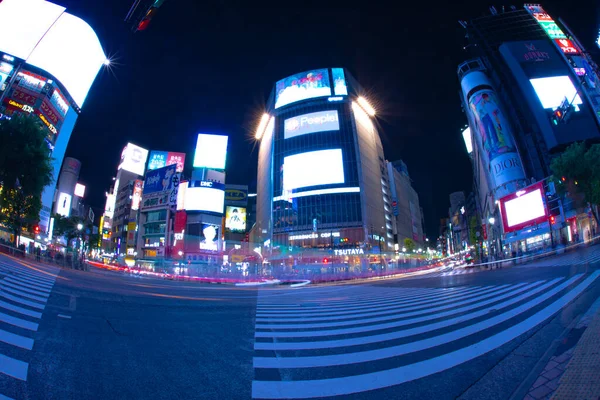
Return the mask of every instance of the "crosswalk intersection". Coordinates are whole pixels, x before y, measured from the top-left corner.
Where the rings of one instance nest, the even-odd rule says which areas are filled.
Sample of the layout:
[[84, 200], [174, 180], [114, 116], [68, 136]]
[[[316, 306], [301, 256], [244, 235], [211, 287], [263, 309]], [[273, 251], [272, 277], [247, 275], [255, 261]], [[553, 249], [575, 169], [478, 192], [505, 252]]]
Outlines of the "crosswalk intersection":
[[[27, 360], [34, 345], [37, 330], [49, 297], [60, 269], [53, 267], [48, 267], [43, 270], [15, 261], [5, 259], [0, 262], [0, 381], [8, 383], [26, 382], [29, 364]], [[10, 399], [4, 395], [0, 388], [0, 399]]]
[[507, 343], [540, 324], [562, 309], [594, 282], [600, 274], [596, 272], [546, 280], [487, 286], [467, 286], [448, 288], [404, 288], [361, 285], [338, 288], [308, 288], [293, 290], [276, 295], [267, 290], [259, 291], [255, 330], [255, 354], [253, 361], [255, 376], [252, 386], [252, 398], [309, 398], [348, 395], [395, 386], [447, 370], [485, 354]]
[[556, 266], [578, 266], [592, 264], [600, 262], [600, 246], [596, 246], [591, 249], [586, 249], [589, 251], [577, 251], [559, 256], [546, 259], [537, 260], [529, 264], [524, 265], [524, 267], [533, 267]]

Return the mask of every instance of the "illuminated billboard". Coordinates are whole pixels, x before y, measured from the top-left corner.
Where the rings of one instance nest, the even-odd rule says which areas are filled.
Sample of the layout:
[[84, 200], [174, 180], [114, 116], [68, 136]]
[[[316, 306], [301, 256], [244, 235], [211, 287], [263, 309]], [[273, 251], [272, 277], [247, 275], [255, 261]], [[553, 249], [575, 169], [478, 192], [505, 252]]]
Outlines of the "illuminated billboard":
[[170, 191], [179, 184], [176, 169], [176, 165], [171, 165], [166, 167], [161, 168], [147, 172], [145, 178], [143, 192], [144, 196], [154, 193]]
[[143, 182], [140, 180], [135, 180], [134, 185], [134, 187], [132, 197], [131, 209], [134, 210], [139, 210], [143, 192]]
[[575, 45], [571, 40], [567, 39], [554, 39], [555, 44], [556, 43], [563, 53], [568, 54], [575, 55], [579, 54], [579, 51]]
[[184, 167], [185, 163], [186, 154], [185, 153], [173, 152], [168, 152], [166, 166], [172, 165], [176, 165], [176, 171], [179, 172], [183, 172]]
[[107, 199], [105, 205], [105, 210], [104, 215], [108, 218], [113, 218], [115, 205], [116, 201], [116, 197], [114, 194], [110, 194], [106, 193]]
[[63, 192], [60, 192], [58, 198], [55, 209], [56, 213], [65, 217], [69, 217], [70, 213], [72, 197], [71, 195]]
[[237, 233], [241, 233], [245, 232], [246, 228], [246, 208], [242, 207], [228, 206], [226, 208], [225, 227], [227, 231]]
[[25, 59], [28, 64], [41, 68], [54, 76], [64, 85], [75, 102], [81, 107], [95, 78], [106, 59], [104, 52], [96, 34], [88, 24], [79, 18], [65, 12], [65, 8], [46, 1], [36, 0], [5, 0], [0, 3], [0, 51]]
[[154, 170], [165, 167], [167, 162], [167, 160], [168, 152], [164, 151], [150, 151], [148, 159], [148, 170]]
[[505, 232], [510, 232], [518, 230], [530, 225], [538, 224], [547, 220], [547, 213], [545, 204], [543, 190], [544, 192], [543, 184], [540, 182], [500, 199], [502, 217]]
[[529, 79], [544, 109], [555, 109], [559, 107], [566, 98], [571, 104], [576, 105], [582, 104], [582, 101], [570, 78], [566, 76], [559, 76]]
[[13, 69], [13, 65], [5, 62], [0, 62], [0, 90], [4, 90], [2, 87], [6, 81], [9, 75]]
[[202, 229], [199, 236], [199, 249], [206, 251], [218, 251], [218, 237], [219, 227], [211, 224], [201, 224]]
[[181, 210], [185, 210], [185, 198], [188, 185], [187, 181], [183, 182], [180, 182], [179, 187], [178, 185], [178, 190], [176, 202], [176, 208], [178, 211]]
[[288, 139], [296, 136], [325, 131], [335, 131], [340, 129], [338, 113], [335, 109], [330, 111], [323, 111], [300, 115], [284, 120], [284, 139]]
[[185, 191], [185, 210], [190, 211], [201, 211], [222, 214], [224, 208], [225, 186], [224, 184], [207, 181], [190, 181]]
[[193, 167], [198, 168], [208, 168], [224, 170], [226, 162], [227, 152], [228, 136], [223, 135], [205, 134], [199, 134], [195, 151]]
[[465, 143], [466, 148], [469, 154], [471, 154], [473, 150], [472, 141], [471, 131], [470, 127], [467, 127], [467, 128], [463, 130], [462, 136]]
[[344, 173], [342, 151], [341, 149], [331, 149], [302, 153], [290, 156], [284, 158], [283, 171], [283, 187], [284, 191], [289, 191], [300, 188], [320, 185], [344, 183]]
[[123, 169], [138, 175], [144, 175], [146, 161], [149, 151], [134, 144], [128, 143], [124, 149], [121, 156], [121, 161], [118, 169]]
[[331, 90], [328, 71], [327, 69], [317, 69], [296, 74], [278, 81], [275, 86], [275, 109], [295, 102], [316, 97], [331, 96]]
[[334, 95], [339, 96], [348, 94], [347, 86], [344, 72], [343, 68], [332, 68], [332, 75], [334, 90]]
[[86, 187], [83, 185], [77, 182], [74, 191], [74, 195], [83, 198], [84, 196]]

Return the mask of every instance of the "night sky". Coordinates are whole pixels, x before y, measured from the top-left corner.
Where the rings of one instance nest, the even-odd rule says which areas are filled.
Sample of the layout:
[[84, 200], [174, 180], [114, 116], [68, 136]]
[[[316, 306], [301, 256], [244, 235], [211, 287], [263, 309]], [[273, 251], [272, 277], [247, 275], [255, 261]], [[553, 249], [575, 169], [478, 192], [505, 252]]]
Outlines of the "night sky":
[[[100, 214], [124, 145], [129, 141], [149, 149], [187, 152], [186, 171], [190, 171], [197, 132], [230, 135], [226, 182], [251, 185], [256, 181], [257, 149], [252, 134], [274, 82], [294, 73], [316, 68], [346, 67], [368, 92], [376, 106], [386, 158], [391, 161], [401, 158], [406, 162], [424, 210], [427, 235], [436, 237], [440, 219], [447, 214], [449, 193], [460, 190], [469, 191], [472, 183], [470, 163], [460, 133], [467, 121], [460, 107], [457, 65], [469, 56], [463, 51], [465, 30], [456, 21], [488, 13], [487, 5], [495, 4], [498, 10], [503, 4], [471, 0], [455, 5], [445, 1], [419, 3], [364, 1], [354, 3], [349, 1], [292, 2], [284, 1], [166, 0], [147, 30], [133, 34], [123, 21], [133, 0], [107, 0], [101, 1], [57, 0], [69, 12], [86, 20], [95, 30], [113, 66], [99, 74], [85, 102], [65, 155], [82, 160], [81, 182], [87, 185], [86, 201]], [[541, 3], [555, 19], [563, 18], [588, 50], [598, 51], [593, 45], [600, 20], [597, 2], [552, 1]]]

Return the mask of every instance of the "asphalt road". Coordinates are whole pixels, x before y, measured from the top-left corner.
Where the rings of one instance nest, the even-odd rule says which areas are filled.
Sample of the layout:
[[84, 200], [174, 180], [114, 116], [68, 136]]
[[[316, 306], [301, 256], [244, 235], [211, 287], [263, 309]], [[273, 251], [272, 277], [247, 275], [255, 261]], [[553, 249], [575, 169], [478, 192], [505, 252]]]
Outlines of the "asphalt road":
[[57, 269], [0, 256], [0, 398], [29, 399], [178, 399], [317, 398], [331, 396], [348, 399], [463, 399], [508, 399], [550, 346], [600, 295], [600, 273], [594, 264], [522, 267], [467, 273], [380, 281], [371, 283], [297, 288], [245, 288], [158, 280], [95, 269], [87, 272]]

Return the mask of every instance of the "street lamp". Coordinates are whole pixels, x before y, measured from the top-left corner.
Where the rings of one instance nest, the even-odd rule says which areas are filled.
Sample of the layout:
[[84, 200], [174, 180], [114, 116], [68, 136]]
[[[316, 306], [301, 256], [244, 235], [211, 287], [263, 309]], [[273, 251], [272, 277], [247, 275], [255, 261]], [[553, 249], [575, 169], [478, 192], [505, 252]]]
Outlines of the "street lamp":
[[80, 232], [83, 228], [83, 224], [82, 223], [79, 223], [77, 224], [77, 228]]
[[495, 223], [495, 218], [493, 217], [489, 217], [488, 222], [492, 225], [496, 224]]

